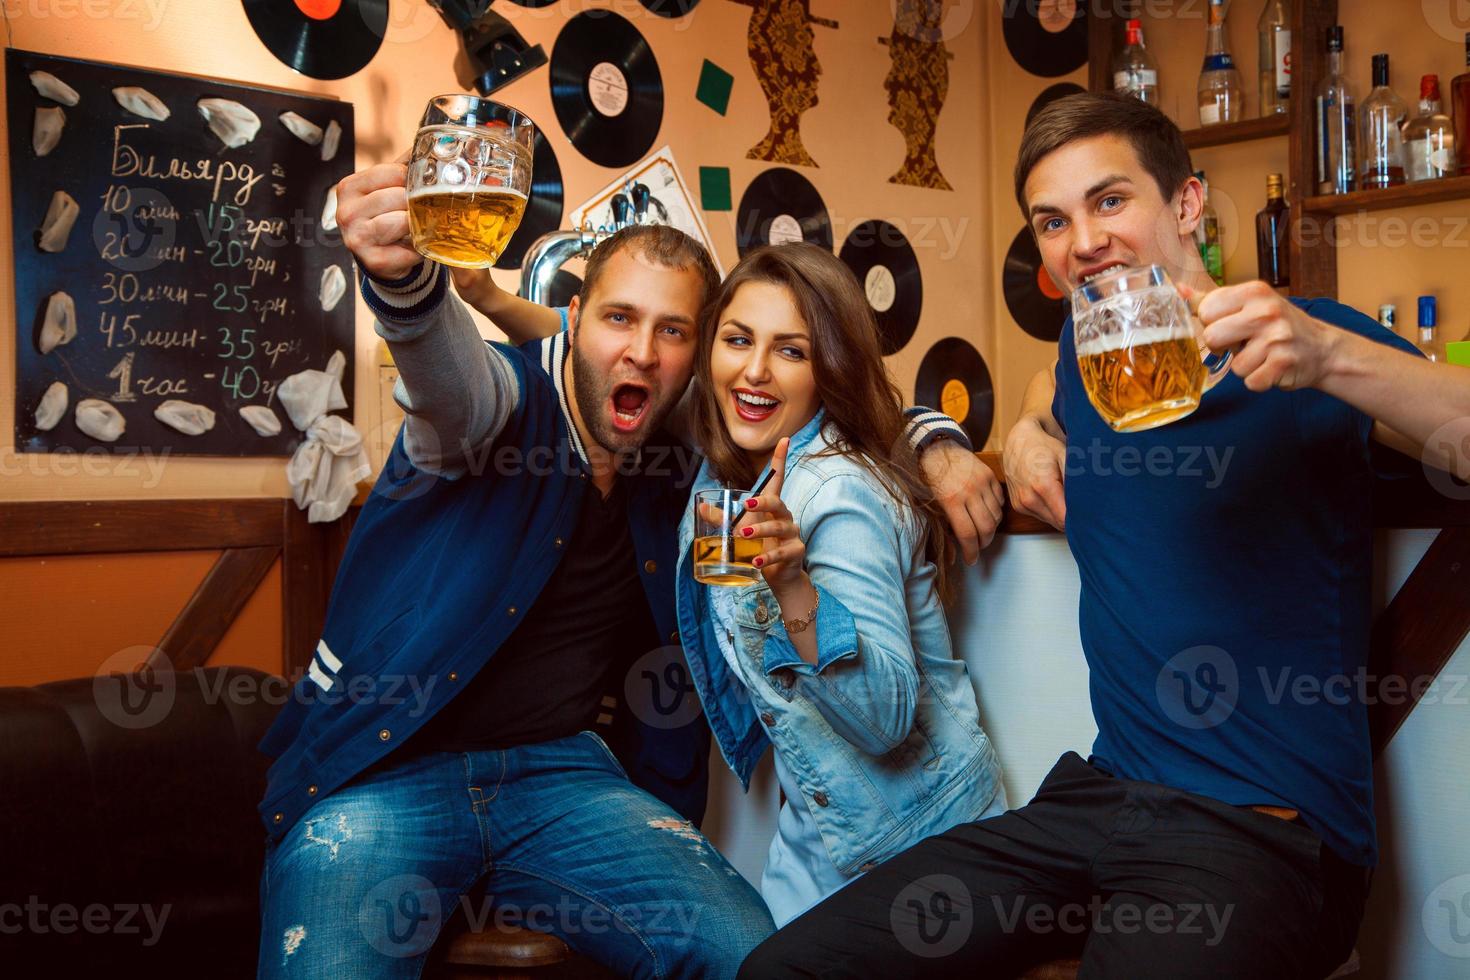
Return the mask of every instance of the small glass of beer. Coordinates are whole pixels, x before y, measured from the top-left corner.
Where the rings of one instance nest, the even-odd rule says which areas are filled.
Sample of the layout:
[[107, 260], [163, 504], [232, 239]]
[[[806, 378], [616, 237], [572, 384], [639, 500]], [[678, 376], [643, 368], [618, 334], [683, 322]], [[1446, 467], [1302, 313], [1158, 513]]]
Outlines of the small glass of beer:
[[1115, 269], [1078, 287], [1072, 294], [1073, 330], [1081, 377], [1090, 402], [1108, 425], [1117, 432], [1136, 432], [1158, 427], [1192, 414], [1204, 394], [1224, 377], [1233, 352], [1211, 356], [1200, 340], [1201, 328], [1164, 268], [1152, 266]]
[[693, 573], [696, 580], [707, 585], [738, 586], [760, 581], [760, 576], [752, 561], [762, 552], [762, 539], [741, 537], [737, 523], [747, 511], [745, 500], [751, 496], [749, 491], [724, 489], [698, 491], [695, 500], [695, 536], [693, 546]]
[[488, 268], [496, 261], [519, 224], [525, 208], [531, 180], [533, 125], [527, 117], [511, 108], [489, 100], [466, 95], [444, 95], [430, 99], [416, 136], [407, 174], [408, 209], [413, 247], [427, 258], [460, 268]]

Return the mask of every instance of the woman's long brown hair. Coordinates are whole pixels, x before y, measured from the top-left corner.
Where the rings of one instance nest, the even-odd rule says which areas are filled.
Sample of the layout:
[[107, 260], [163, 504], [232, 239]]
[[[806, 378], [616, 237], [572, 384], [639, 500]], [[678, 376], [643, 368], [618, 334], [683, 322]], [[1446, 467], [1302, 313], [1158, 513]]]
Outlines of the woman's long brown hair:
[[812, 366], [819, 399], [825, 409], [830, 452], [851, 458], [872, 473], [900, 507], [915, 516], [918, 529], [927, 538], [926, 551], [938, 570], [937, 588], [943, 602], [952, 598], [948, 573], [954, 547], [945, 532], [945, 514], [930, 490], [907, 438], [901, 393], [883, 365], [877, 322], [862, 289], [850, 269], [828, 250], [805, 242], [758, 248], [747, 255], [723, 282], [701, 324], [695, 368], [695, 433], [716, 477], [728, 486], [750, 487], [759, 473], [747, 455], [729, 436], [720, 409], [721, 394], [713, 388], [710, 360], [722, 315], [742, 285], [756, 281], [786, 288], [810, 333]]

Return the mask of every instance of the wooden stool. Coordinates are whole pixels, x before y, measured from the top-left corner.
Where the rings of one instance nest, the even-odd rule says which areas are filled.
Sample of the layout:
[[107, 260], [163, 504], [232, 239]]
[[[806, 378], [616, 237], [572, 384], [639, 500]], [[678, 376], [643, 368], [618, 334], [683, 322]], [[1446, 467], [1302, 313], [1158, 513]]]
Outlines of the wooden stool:
[[473, 930], [461, 919], [455, 919], [441, 937], [423, 973], [424, 980], [538, 980], [542, 978], [565, 980], [605, 980], [616, 975], [572, 951], [558, 937], [510, 925], [487, 923], [482, 931]]

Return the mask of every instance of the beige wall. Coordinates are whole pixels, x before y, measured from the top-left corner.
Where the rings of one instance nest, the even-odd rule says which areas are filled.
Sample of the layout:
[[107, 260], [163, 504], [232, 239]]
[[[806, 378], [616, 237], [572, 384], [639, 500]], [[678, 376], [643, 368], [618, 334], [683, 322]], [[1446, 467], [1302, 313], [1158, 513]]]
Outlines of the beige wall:
[[[949, 97], [939, 121], [938, 163], [956, 190], [947, 192], [895, 186], [886, 182], [903, 160], [903, 137], [888, 124], [883, 80], [889, 68], [888, 49], [877, 41], [893, 26], [888, 0], [813, 0], [813, 14], [839, 20], [840, 29], [816, 28], [815, 48], [823, 67], [819, 105], [805, 116], [802, 136], [820, 168], [805, 171], [826, 200], [838, 245], [853, 226], [869, 217], [893, 221], [913, 240], [924, 273], [926, 300], [920, 329], [909, 345], [890, 360], [896, 379], [909, 394], [922, 354], [940, 337], [955, 333], [977, 345], [994, 369], [996, 353], [987, 271], [997, 264], [982, 218], [989, 209], [981, 67], [988, 21], [978, 14], [956, 21]], [[427, 96], [460, 88], [453, 70], [459, 43], [424, 0], [392, 0], [388, 38], [367, 69], [335, 83], [308, 79], [281, 65], [256, 38], [237, 0], [7, 0], [15, 47], [220, 77], [339, 97], [356, 104], [358, 166], [391, 159], [404, 148]], [[592, 7], [617, 9], [644, 33], [658, 58], [665, 89], [665, 117], [655, 147], [669, 143], [687, 179], [696, 186], [699, 166], [730, 166], [735, 203], [751, 178], [770, 165], [745, 159], [745, 152], [767, 132], [767, 108], [747, 59], [745, 35], [751, 8], [726, 0], [705, 0], [688, 17], [672, 21], [649, 14], [634, 0], [566, 0], [538, 11], [503, 2], [495, 7], [531, 41], [551, 51], [558, 29], [573, 12]], [[17, 455], [13, 447], [15, 313], [7, 296], [0, 311], [0, 499], [90, 499], [135, 497], [280, 496], [287, 494], [283, 460], [187, 459], [118, 461], [106, 456]], [[495, 97], [529, 112], [548, 131], [564, 173], [568, 211], [618, 174], [583, 160], [564, 137], [551, 108], [547, 72], [544, 68], [500, 91]], [[372, 446], [393, 423], [380, 422], [376, 339], [362, 304], [358, 303], [356, 423]], [[736, 76], [727, 117], [722, 118], [693, 98], [700, 68], [706, 56]], [[727, 269], [736, 261], [734, 212], [705, 214], [715, 245]], [[10, 236], [0, 237], [0, 282], [11, 276]], [[0, 182], [0, 211], [9, 225], [9, 180]], [[496, 274], [503, 285], [514, 288], [514, 274]]]

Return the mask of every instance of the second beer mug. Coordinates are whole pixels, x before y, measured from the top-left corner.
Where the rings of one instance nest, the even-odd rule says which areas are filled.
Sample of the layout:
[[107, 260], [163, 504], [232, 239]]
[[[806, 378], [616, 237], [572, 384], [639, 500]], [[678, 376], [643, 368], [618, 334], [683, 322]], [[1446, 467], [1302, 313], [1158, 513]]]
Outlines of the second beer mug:
[[521, 221], [530, 187], [534, 128], [526, 116], [500, 103], [465, 95], [444, 95], [430, 100], [416, 136], [407, 175], [408, 207], [413, 247], [426, 257], [455, 267], [486, 268], [494, 264]]
[[1072, 297], [1074, 338], [1081, 377], [1090, 402], [1111, 428], [1120, 432], [1134, 432], [1158, 427], [1191, 414], [1198, 406], [1202, 396], [1226, 374], [1231, 356], [1229, 351], [1211, 363], [1206, 359], [1197, 322], [1164, 269], [1156, 265], [1113, 270], [1076, 288]]

